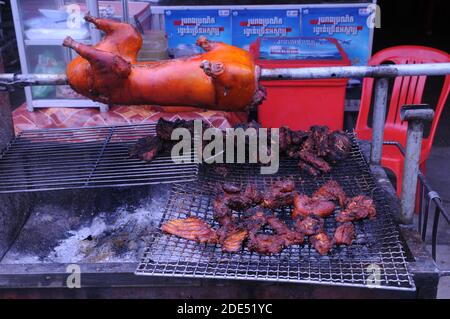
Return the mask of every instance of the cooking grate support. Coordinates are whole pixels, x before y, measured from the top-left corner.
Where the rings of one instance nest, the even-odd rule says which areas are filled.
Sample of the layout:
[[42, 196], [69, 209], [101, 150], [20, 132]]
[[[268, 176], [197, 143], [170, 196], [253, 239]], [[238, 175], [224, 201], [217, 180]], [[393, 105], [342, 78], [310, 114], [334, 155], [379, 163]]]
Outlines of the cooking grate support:
[[[327, 256], [320, 256], [309, 243], [288, 247], [279, 254], [266, 256], [251, 252], [245, 248], [241, 253], [233, 254], [222, 252], [219, 245], [210, 245], [200, 244], [156, 231], [152, 236], [142, 259], [135, 273], [140, 275], [221, 279], [252, 280], [317, 284], [359, 287], [369, 287], [399, 290], [415, 290], [415, 286], [408, 268], [408, 262], [400, 237], [399, 230], [392, 217], [392, 208], [386, 204], [383, 190], [377, 186], [366, 161], [358, 146], [354, 135], [350, 133], [353, 143], [351, 156], [333, 167], [331, 172], [315, 178], [299, 172], [296, 161], [288, 159], [280, 159], [280, 171], [275, 175], [260, 175], [258, 165], [244, 164], [227, 164], [228, 176], [224, 177], [216, 170], [214, 165], [200, 165], [199, 180], [193, 183], [174, 185], [159, 226], [171, 219], [197, 216], [206, 220], [214, 226], [218, 226], [212, 215], [212, 203], [219, 185], [226, 181], [241, 183], [254, 183], [261, 190], [268, 188], [272, 181], [285, 177], [292, 177], [296, 183], [297, 191], [310, 195], [330, 178], [339, 182], [349, 196], [364, 194], [373, 197], [377, 208], [377, 217], [373, 220], [366, 220], [355, 223], [357, 237], [352, 246], [335, 247]], [[327, 218], [325, 228], [328, 234], [332, 235], [337, 225], [334, 218]], [[284, 209], [277, 212], [278, 216], [289, 222], [290, 209]]]
[[136, 125], [105, 126], [63, 129], [35, 130], [21, 132], [0, 154], [0, 193], [8, 193], [29, 192], [70, 189], [148, 185], [153, 184], [183, 182], [196, 180], [198, 176], [198, 164], [194, 160], [194, 151], [179, 158], [190, 162], [180, 163], [173, 162], [169, 154], [163, 154], [158, 156], [150, 163], [128, 157], [128, 147], [142, 137], [156, 134], [156, 124], [141, 124]]

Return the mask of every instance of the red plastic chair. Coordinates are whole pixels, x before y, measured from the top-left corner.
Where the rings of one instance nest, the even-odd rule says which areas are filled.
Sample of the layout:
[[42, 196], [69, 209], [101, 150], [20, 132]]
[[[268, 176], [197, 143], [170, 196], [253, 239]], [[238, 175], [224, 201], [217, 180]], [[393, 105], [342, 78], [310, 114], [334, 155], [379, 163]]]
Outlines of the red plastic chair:
[[[387, 107], [387, 116], [385, 124], [384, 141], [396, 141], [406, 148], [407, 122], [400, 121], [400, 109], [403, 105], [410, 104], [418, 104], [422, 103], [422, 98], [427, 76], [406, 76], [396, 78], [393, 85], [390, 103]], [[372, 66], [389, 63], [400, 64], [413, 64], [450, 62], [450, 56], [445, 52], [433, 48], [420, 46], [397, 46], [382, 50], [376, 54], [370, 59], [368, 64]], [[365, 78], [363, 84], [361, 103], [355, 130], [356, 130], [359, 139], [372, 140], [372, 129], [368, 125], [368, 121], [374, 83], [374, 79]], [[426, 161], [430, 153], [438, 122], [450, 90], [450, 76], [446, 75], [444, 83], [435, 110], [435, 114], [428, 137], [423, 139], [420, 161], [420, 168], [422, 173], [426, 174]], [[402, 185], [404, 158], [396, 146], [384, 145], [382, 151], [382, 166], [388, 168], [396, 175], [397, 181], [397, 194], [400, 195]]]

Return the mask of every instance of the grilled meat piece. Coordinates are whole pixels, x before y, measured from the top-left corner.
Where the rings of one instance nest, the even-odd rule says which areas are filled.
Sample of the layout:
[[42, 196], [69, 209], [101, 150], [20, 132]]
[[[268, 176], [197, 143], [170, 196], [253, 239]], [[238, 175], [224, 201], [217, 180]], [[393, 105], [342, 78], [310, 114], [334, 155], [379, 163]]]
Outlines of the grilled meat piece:
[[307, 132], [299, 130], [295, 131], [291, 131], [291, 145], [293, 145], [300, 146], [308, 137], [309, 136]]
[[340, 131], [335, 131], [329, 135], [329, 148], [327, 156], [327, 159], [332, 162], [337, 162], [342, 160], [346, 158], [350, 153], [352, 146], [351, 140], [344, 132]]
[[183, 238], [201, 243], [217, 243], [218, 238], [215, 230], [211, 228], [211, 226], [201, 219], [196, 217], [188, 217], [190, 218], [170, 220], [162, 225], [161, 230], [167, 233]]
[[241, 191], [241, 187], [231, 183], [224, 183], [222, 186], [223, 191], [228, 194], [233, 194], [240, 193]]
[[223, 240], [219, 240], [222, 246], [222, 251], [229, 252], [231, 253], [240, 251], [242, 248], [243, 243], [247, 237], [249, 233], [248, 230], [235, 228], [236, 229], [234, 229], [230, 231], [226, 231]]
[[262, 202], [263, 198], [263, 196], [261, 192], [253, 185], [252, 184], [248, 184], [244, 191], [243, 196], [245, 198], [251, 201], [251, 205], [253, 206], [258, 205]]
[[300, 232], [308, 236], [315, 235], [323, 231], [324, 224], [324, 220], [321, 218], [317, 216], [313, 215], [309, 215], [309, 216], [303, 218], [301, 217], [296, 219], [295, 224], [295, 228]]
[[338, 201], [340, 206], [344, 208], [347, 198], [345, 193], [341, 186], [335, 181], [331, 180], [327, 182], [316, 191], [313, 193], [313, 197], [316, 198], [323, 200], [334, 201]]
[[245, 212], [245, 213], [242, 217], [242, 219], [243, 227], [249, 231], [249, 232], [254, 234], [260, 230], [263, 226], [267, 224], [268, 214], [263, 208], [259, 207], [255, 207]]
[[292, 142], [292, 137], [291, 139], [292, 131], [287, 127], [285, 126], [281, 126], [279, 130], [279, 151], [282, 152], [287, 152]]
[[301, 161], [298, 164], [298, 165], [302, 170], [307, 172], [308, 174], [312, 176], [316, 176], [319, 175], [319, 171], [315, 168], [309, 164], [305, 162]]
[[267, 221], [269, 225], [270, 225], [277, 235], [284, 239], [284, 246], [288, 246], [298, 244], [302, 244], [304, 240], [304, 234], [298, 231], [292, 230], [282, 221], [279, 219], [273, 216], [267, 218]]
[[321, 172], [322, 172], [326, 173], [331, 171], [331, 167], [325, 160], [318, 156], [312, 152], [304, 149], [299, 152], [299, 156], [301, 160], [305, 162]]
[[240, 188], [234, 185], [230, 184], [226, 184], [223, 186], [224, 192], [225, 190], [224, 196], [226, 204], [228, 207], [234, 210], [246, 210], [251, 207], [260, 204], [263, 198], [261, 193], [257, 190], [255, 186], [251, 184], [247, 185], [243, 193]]
[[322, 232], [318, 234], [310, 237], [310, 241], [316, 250], [317, 251], [322, 255], [326, 255], [331, 249], [333, 245], [333, 243], [325, 232]]
[[311, 133], [310, 138], [314, 140], [314, 148], [316, 151], [317, 156], [326, 156], [329, 148], [328, 139], [329, 132], [329, 128], [326, 126], [321, 126], [315, 125], [310, 128]]
[[223, 225], [232, 220], [232, 212], [230, 208], [226, 205], [226, 202], [223, 196], [217, 196], [213, 202], [213, 218], [219, 222], [219, 224]]
[[[171, 141], [172, 132], [178, 128], [184, 128], [190, 131], [192, 138], [194, 133], [194, 120], [187, 120], [177, 119], [174, 121], [165, 120], [164, 118], [160, 118], [157, 123], [156, 128], [156, 133], [159, 138], [166, 141]], [[209, 125], [205, 122], [202, 122], [203, 128]]]
[[338, 245], [351, 245], [354, 239], [355, 235], [355, 230], [354, 226], [351, 222], [347, 222], [337, 227], [337, 228], [334, 234], [334, 243]]
[[266, 254], [264, 255], [275, 254], [280, 253], [284, 247], [285, 241], [286, 240], [279, 235], [257, 234], [250, 234], [249, 239], [247, 246], [250, 251], [254, 251], [260, 254]]
[[163, 149], [163, 144], [159, 137], [155, 136], [148, 136], [138, 140], [135, 144], [129, 147], [128, 152], [130, 158], [137, 158], [149, 162]]
[[361, 220], [367, 218], [374, 218], [376, 215], [376, 209], [374, 203], [372, 199], [364, 195], [359, 195], [349, 199], [347, 202], [346, 208], [339, 213], [336, 217], [336, 221], [341, 222], [348, 222]]
[[275, 209], [286, 206], [292, 205], [293, 201], [294, 194], [295, 184], [291, 179], [286, 179], [288, 180], [278, 181], [274, 182], [269, 189], [263, 195], [262, 206], [269, 209]]
[[333, 212], [336, 206], [333, 202], [316, 198], [312, 198], [306, 195], [295, 194], [294, 199], [294, 207], [292, 213], [292, 218], [295, 219], [301, 216], [306, 217], [310, 215], [315, 215], [319, 217], [324, 218], [330, 216]]
[[276, 209], [287, 206], [292, 205], [294, 197], [292, 193], [269, 193], [264, 199], [262, 203], [262, 206], [269, 209]]

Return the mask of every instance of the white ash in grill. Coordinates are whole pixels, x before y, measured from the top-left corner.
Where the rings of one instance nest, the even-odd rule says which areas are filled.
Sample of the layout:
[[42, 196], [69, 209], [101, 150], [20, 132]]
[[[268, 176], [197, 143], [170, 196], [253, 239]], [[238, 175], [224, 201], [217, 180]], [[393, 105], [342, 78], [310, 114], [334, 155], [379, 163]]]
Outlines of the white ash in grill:
[[[159, 185], [125, 189], [111, 189], [80, 191], [59, 192], [55, 195], [48, 194], [36, 200], [34, 210], [15, 243], [0, 263], [1, 264], [54, 262], [63, 263], [122, 262], [136, 262], [142, 254], [148, 237], [157, 227], [162, 215], [162, 209], [165, 207], [171, 185]], [[70, 198], [70, 203], [61, 203], [65, 200], [58, 197]]]

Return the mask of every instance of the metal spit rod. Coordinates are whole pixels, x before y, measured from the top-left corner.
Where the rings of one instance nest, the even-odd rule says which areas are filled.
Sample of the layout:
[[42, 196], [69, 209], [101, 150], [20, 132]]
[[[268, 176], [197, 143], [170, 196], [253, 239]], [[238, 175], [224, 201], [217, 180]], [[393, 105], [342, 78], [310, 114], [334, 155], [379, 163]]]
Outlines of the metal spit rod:
[[[299, 68], [291, 68], [261, 69], [261, 79], [266, 81], [269, 80], [296, 80], [315, 79], [338, 78], [364, 78], [366, 77], [377, 78], [375, 82], [373, 121], [373, 134], [371, 148], [371, 154], [370, 163], [376, 165], [380, 165], [381, 159], [384, 134], [384, 125], [386, 110], [388, 87], [388, 78], [400, 76], [417, 76], [424, 75], [431, 76], [446, 75], [450, 74], [450, 63], [427, 63], [425, 64], [407, 64], [372, 66], [323, 67]], [[67, 84], [67, 77], [63, 74], [0, 74], [0, 88], [6, 88], [39, 85], [62, 85]], [[409, 220], [409, 213], [406, 213], [405, 220]], [[404, 181], [404, 183], [412, 181]]]
[[[450, 63], [428, 63], [424, 64], [405, 64], [373, 66], [320, 67], [302, 68], [289, 68], [261, 69], [261, 80], [291, 80], [314, 79], [337, 78], [359, 78], [370, 77], [379, 78], [375, 84], [375, 97], [373, 117], [373, 133], [371, 153], [371, 164], [380, 165], [384, 131], [384, 122], [386, 111], [386, 106], [388, 85], [386, 78], [400, 76], [414, 76], [423, 75], [434, 76], [450, 74]], [[0, 74], [0, 89], [4, 87], [44, 85], [62, 85], [67, 84], [67, 77], [63, 74]]]

